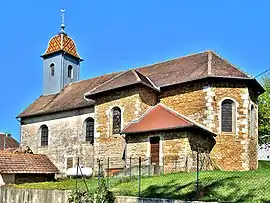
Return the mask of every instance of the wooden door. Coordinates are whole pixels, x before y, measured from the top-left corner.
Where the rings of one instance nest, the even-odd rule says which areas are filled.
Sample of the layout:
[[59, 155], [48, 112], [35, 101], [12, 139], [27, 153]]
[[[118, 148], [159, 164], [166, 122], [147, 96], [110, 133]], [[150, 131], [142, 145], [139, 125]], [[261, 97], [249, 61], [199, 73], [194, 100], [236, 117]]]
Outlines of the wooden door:
[[151, 145], [150, 149], [151, 163], [152, 164], [159, 165], [159, 151], [160, 145], [159, 147], [160, 138], [158, 137], [151, 137], [150, 140], [150, 147]]

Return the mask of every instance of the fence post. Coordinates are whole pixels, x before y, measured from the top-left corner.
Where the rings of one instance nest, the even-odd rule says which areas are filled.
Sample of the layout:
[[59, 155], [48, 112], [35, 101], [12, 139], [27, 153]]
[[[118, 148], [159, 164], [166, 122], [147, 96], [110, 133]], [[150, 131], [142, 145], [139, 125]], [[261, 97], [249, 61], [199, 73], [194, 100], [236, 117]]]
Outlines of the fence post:
[[140, 198], [141, 194], [141, 157], [139, 157], [139, 168], [138, 172], [139, 170], [138, 179], [138, 195]]
[[199, 152], [197, 149], [197, 155], [196, 170], [196, 191], [197, 199], [195, 200], [199, 200]]
[[131, 164], [132, 160], [132, 157], [130, 155], [130, 164], [129, 162], [130, 169], [129, 174], [130, 172], [129, 176], [130, 174], [130, 181], [132, 181], [132, 162]]
[[74, 202], [78, 201], [77, 200], [78, 189], [77, 186], [78, 173], [79, 165], [79, 156], [77, 159], [76, 175], [75, 186], [75, 188], [76, 194], [74, 198], [75, 198], [75, 201]]
[[150, 162], [151, 158], [150, 156], [147, 161], [148, 161], [148, 176], [152, 175], [151, 174], [151, 164], [150, 166], [151, 160]]
[[164, 155], [162, 158], [162, 170], [164, 176], [165, 170], [165, 164]]
[[109, 174], [110, 168], [108, 167], [110, 167], [109, 163], [110, 164], [109, 160], [110, 162], [110, 158], [108, 156], [108, 161], [107, 165], [108, 163], [107, 170], [107, 183], [108, 189], [110, 185], [109, 184], [110, 172]]
[[98, 187], [100, 187], [100, 177], [101, 179], [100, 174], [100, 159], [98, 157]]

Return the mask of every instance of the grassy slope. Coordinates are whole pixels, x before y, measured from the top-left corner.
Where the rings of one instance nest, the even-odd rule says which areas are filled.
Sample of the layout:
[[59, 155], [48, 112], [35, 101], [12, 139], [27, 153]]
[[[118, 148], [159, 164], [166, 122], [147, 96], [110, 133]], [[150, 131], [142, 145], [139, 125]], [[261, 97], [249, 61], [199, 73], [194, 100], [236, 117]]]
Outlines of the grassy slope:
[[[260, 162], [259, 166], [259, 170], [255, 171], [237, 172], [213, 171], [200, 172], [200, 199], [205, 200], [233, 201], [238, 202], [260, 202], [270, 201], [270, 162]], [[185, 200], [194, 198], [196, 195], [196, 173], [176, 173], [166, 175], [151, 177], [146, 177], [142, 179], [141, 186], [141, 196], [148, 197], [158, 197], [180, 199]], [[115, 195], [127, 195], [138, 196], [138, 181], [135, 181], [123, 183], [119, 183], [119, 180], [114, 179], [110, 179], [111, 186], [111, 190], [117, 194]], [[59, 189], [75, 189], [75, 180], [66, 180], [59, 182], [50, 182], [16, 185], [16, 187], [21, 188]], [[98, 186], [98, 179], [88, 179], [87, 184], [90, 190], [92, 190]], [[78, 183], [79, 188], [83, 189], [86, 187], [81, 179]]]

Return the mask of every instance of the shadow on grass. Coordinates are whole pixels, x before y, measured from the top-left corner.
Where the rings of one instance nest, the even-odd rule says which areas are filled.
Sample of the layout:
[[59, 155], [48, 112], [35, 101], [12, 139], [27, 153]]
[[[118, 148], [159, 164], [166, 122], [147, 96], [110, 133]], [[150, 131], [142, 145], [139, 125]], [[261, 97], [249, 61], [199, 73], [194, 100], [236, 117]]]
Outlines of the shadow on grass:
[[265, 196], [259, 197], [265, 194], [259, 194], [255, 189], [249, 190], [251, 189], [243, 189], [243, 184], [241, 189], [238, 183], [239, 176], [226, 177], [228, 178], [218, 179], [204, 178], [200, 179], [199, 192], [197, 198], [196, 184], [196, 180], [185, 184], [180, 184], [173, 181], [169, 182], [165, 185], [161, 185], [155, 184], [151, 185], [141, 192], [141, 197], [162, 198], [174, 199], [187, 200], [200, 200], [207, 201], [230, 202], [238, 202], [236, 203], [243, 202], [270, 202], [269, 198]]

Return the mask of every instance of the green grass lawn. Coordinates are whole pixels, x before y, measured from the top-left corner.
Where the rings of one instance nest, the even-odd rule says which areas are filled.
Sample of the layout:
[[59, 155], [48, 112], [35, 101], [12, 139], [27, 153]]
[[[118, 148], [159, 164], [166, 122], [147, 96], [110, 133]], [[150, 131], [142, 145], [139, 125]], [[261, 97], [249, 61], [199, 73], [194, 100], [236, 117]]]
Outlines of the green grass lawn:
[[[199, 177], [199, 188], [200, 190], [199, 195], [201, 200], [210, 201], [243, 202], [270, 202], [270, 162], [261, 161], [259, 164], [259, 169], [255, 171], [236, 172], [214, 171], [210, 171], [200, 172]], [[150, 177], [143, 177], [141, 181], [141, 196], [146, 197], [157, 197], [178, 199], [187, 200], [193, 199], [196, 195], [196, 173], [176, 173]], [[127, 180], [115, 179], [110, 178], [110, 189], [117, 195], [123, 195], [138, 196], [138, 180], [135, 180], [129, 183]], [[53, 182], [36, 183], [16, 185], [14, 186], [18, 188], [29, 188], [52, 189], [75, 189], [75, 180], [63, 180], [65, 181]], [[98, 185], [98, 180], [94, 178], [86, 180], [89, 190], [94, 190]], [[84, 181], [80, 180], [78, 182], [78, 188], [85, 189]]]

